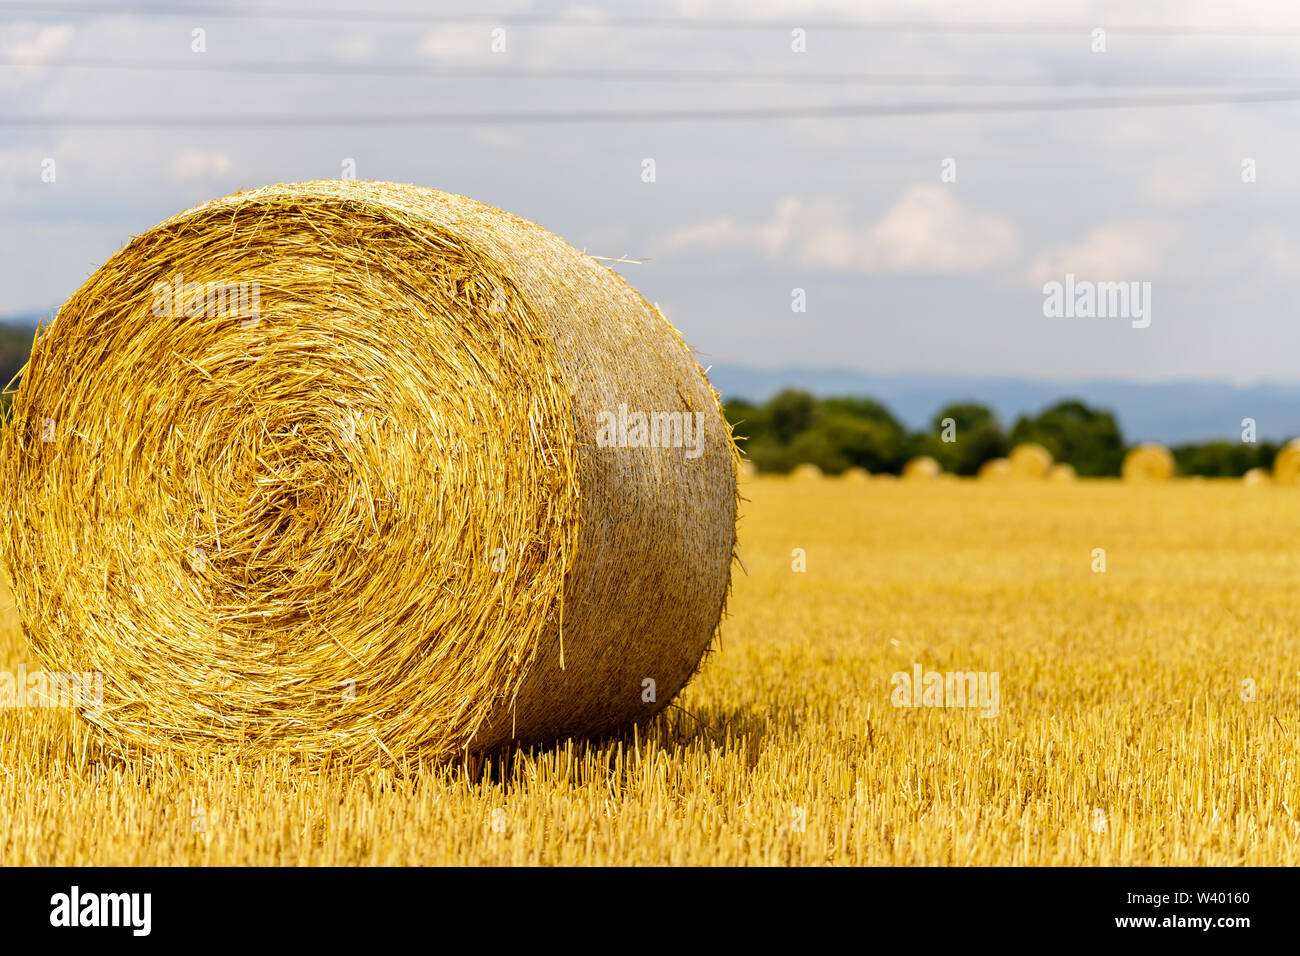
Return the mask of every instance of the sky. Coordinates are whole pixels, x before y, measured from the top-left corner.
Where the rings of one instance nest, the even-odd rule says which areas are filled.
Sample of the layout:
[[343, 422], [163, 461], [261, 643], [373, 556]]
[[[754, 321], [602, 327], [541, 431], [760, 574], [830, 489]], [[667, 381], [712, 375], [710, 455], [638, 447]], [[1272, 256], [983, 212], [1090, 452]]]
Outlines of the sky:
[[[124, 241], [190, 205], [256, 185], [340, 176], [351, 160], [358, 178], [415, 183], [471, 196], [538, 222], [590, 254], [646, 260], [615, 266], [680, 328], [705, 364], [836, 367], [874, 373], [1133, 380], [1299, 381], [1294, 283], [1300, 264], [1300, 100], [1096, 109], [678, 120], [637, 115], [657, 111], [785, 109], [1209, 95], [1300, 89], [1300, 10], [1285, 2], [1042, 2], [674, 0], [660, 4], [413, 3], [408, 0], [285, 0], [237, 5], [260, 16], [217, 16], [230, 2], [171, 4], [194, 13], [159, 17], [159, 5], [77, 3], [67, 12], [54, 0], [0, 9], [0, 317], [51, 312]], [[1045, 316], [1046, 283], [1138, 282], [1148, 316]], [[587, 113], [599, 120], [460, 124], [222, 125], [221, 117]], [[214, 72], [216, 65], [325, 63], [325, 74]], [[184, 126], [86, 125], [77, 118], [184, 118]], [[269, 8], [353, 13], [342, 20], [268, 17]], [[922, 31], [846, 29], [842, 19], [922, 24]], [[364, 76], [374, 68], [438, 67], [437, 75]], [[422, 11], [424, 20], [385, 18], [375, 11]], [[1003, 31], [955, 26], [998, 21]]]

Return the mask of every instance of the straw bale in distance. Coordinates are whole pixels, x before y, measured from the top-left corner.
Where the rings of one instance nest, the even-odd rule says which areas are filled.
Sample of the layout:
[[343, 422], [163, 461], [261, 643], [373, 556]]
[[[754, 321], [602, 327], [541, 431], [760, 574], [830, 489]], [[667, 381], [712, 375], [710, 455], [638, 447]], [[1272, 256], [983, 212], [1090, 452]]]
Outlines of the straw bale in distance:
[[798, 465], [791, 471], [790, 476], [793, 479], [808, 480], [815, 480], [823, 478], [823, 472], [821, 468], [815, 464], [810, 462], [805, 462]]
[[[104, 672], [104, 709], [90, 715], [113, 743], [254, 754], [278, 752], [380, 759], [418, 750], [434, 759], [501, 744], [609, 731], [661, 710], [697, 669], [722, 615], [734, 545], [737, 454], [717, 396], [674, 327], [615, 273], [535, 224], [464, 197], [399, 184], [323, 181], [258, 188], [191, 208], [128, 242], [77, 291], [36, 339], [3, 440], [4, 558], [14, 583], [18, 610], [35, 652], [50, 669]], [[622, 412], [679, 414], [679, 427], [699, 427], [697, 457], [609, 425]], [[258, 289], [256, 316], [219, 307], [209, 289]], [[184, 277], [172, 309], [159, 315], [160, 290]]]
[[1071, 464], [1060, 462], [1053, 465], [1048, 474], [1048, 479], [1053, 482], [1064, 483], [1073, 482], [1077, 480], [1077, 474], [1076, 470]]
[[864, 468], [855, 466], [847, 469], [842, 473], [841, 477], [845, 480], [853, 482], [860, 482], [869, 480], [871, 474]]
[[1134, 447], [1125, 456], [1122, 466], [1122, 476], [1125, 481], [1146, 482], [1166, 481], [1173, 476], [1175, 463], [1172, 454], [1162, 445], [1155, 443], [1145, 443]]
[[929, 456], [920, 456], [909, 460], [903, 470], [902, 477], [907, 480], [920, 481], [931, 481], [935, 479], [942, 473], [942, 469], [937, 460]]
[[1019, 445], [1010, 453], [1008, 460], [1012, 475], [1019, 480], [1041, 480], [1047, 477], [1053, 463], [1053, 456], [1045, 447], [1040, 444], [1030, 442]]
[[1012, 477], [1012, 471], [1010, 463], [1007, 458], [996, 458], [985, 461], [978, 470], [978, 478], [983, 481], [1009, 481]]
[[1272, 478], [1268, 470], [1262, 467], [1255, 467], [1246, 471], [1242, 476], [1242, 480], [1245, 485], [1252, 486], [1268, 484], [1272, 483]]
[[1300, 437], [1290, 441], [1280, 449], [1275, 458], [1272, 471], [1274, 481], [1281, 485], [1295, 485], [1300, 484]]

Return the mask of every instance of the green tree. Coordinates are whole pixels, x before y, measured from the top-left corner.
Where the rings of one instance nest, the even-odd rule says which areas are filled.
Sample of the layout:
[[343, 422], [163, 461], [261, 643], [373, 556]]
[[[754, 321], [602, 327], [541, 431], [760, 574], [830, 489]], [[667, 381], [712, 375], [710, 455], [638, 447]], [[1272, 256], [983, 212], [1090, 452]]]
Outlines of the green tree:
[[798, 434], [808, 428], [812, 423], [817, 403], [810, 394], [804, 391], [788, 389], [779, 393], [768, 402], [765, 409], [769, 419], [772, 437], [782, 444], [790, 444]]
[[862, 467], [874, 473], [897, 471], [904, 461], [905, 437], [903, 429], [894, 422], [858, 417], [842, 412], [829, 411], [823, 404], [818, 409], [813, 425], [791, 445], [792, 451], [807, 454], [818, 451], [820, 457], [803, 457], [798, 459], [812, 461], [828, 473], [838, 473], [851, 466]]
[[1009, 438], [1011, 448], [1025, 442], [1037, 442], [1049, 450], [1057, 460], [1072, 464], [1080, 476], [1118, 476], [1125, 451], [1123, 437], [1113, 414], [1109, 411], [1092, 409], [1081, 401], [1072, 399], [1058, 402], [1032, 417], [1022, 416], [1017, 420]]
[[1193, 445], [1182, 445], [1172, 449], [1180, 474], [1199, 475], [1210, 477], [1239, 477], [1253, 467], [1270, 467], [1278, 449], [1277, 445], [1265, 442], [1257, 444], [1228, 441], [1214, 441]]
[[886, 406], [872, 399], [856, 397], [833, 397], [824, 400], [818, 406], [814, 427], [839, 448], [848, 466], [862, 467], [874, 473], [898, 473], [908, 458], [908, 436], [904, 427]]
[[[975, 475], [985, 461], [1007, 455], [1007, 440], [1001, 424], [988, 406], [972, 402], [959, 402], [946, 405], [937, 412], [931, 422], [932, 432], [918, 437], [913, 454], [934, 456], [946, 470], [962, 475]], [[951, 432], [955, 440], [943, 442], [943, 437], [948, 428], [948, 419], [952, 424]]]

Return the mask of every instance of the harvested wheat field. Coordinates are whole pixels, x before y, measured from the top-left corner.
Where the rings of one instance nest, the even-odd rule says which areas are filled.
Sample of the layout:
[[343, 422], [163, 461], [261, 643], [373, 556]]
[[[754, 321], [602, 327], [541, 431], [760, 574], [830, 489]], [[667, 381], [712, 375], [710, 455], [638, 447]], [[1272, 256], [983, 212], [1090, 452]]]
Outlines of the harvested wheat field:
[[[747, 574], [738, 569], [719, 648], [673, 706], [645, 728], [613, 739], [572, 742], [441, 767], [412, 760], [293, 767], [274, 757], [233, 766], [208, 757], [189, 767], [101, 756], [83, 724], [63, 710], [17, 708], [0, 711], [0, 864], [364, 864], [467, 863], [648, 864], [1300, 864], [1300, 789], [1295, 756], [1300, 730], [1297, 655], [1300, 505], [1289, 490], [1223, 481], [1137, 485], [1091, 480], [1068, 484], [798, 482], [775, 478], [745, 483], [739, 534]], [[909, 675], [917, 664], [925, 671], [998, 673], [997, 716], [968, 707], [894, 706], [895, 674]], [[0, 669], [34, 665], [7, 595], [0, 616]]]

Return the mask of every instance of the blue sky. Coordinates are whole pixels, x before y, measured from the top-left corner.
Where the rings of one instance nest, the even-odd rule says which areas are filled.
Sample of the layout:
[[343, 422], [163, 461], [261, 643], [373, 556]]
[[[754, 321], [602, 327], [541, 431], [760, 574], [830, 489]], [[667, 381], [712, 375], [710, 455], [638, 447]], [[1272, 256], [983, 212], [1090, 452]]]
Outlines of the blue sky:
[[[412, 182], [469, 195], [537, 221], [593, 254], [651, 258], [619, 269], [676, 323], [707, 364], [839, 366], [870, 372], [1018, 376], [1064, 382], [1081, 379], [1297, 381], [1293, 279], [1300, 263], [1297, 211], [1300, 200], [1300, 102], [977, 115], [408, 127], [0, 128], [0, 316], [53, 308], [127, 238], [191, 204], [258, 184], [338, 176], [350, 157], [360, 178]], [[993, 100], [1187, 92], [1187, 87], [1120, 89], [1114, 82], [1264, 84], [1288, 77], [1300, 89], [1300, 36], [1126, 34], [1123, 23], [1297, 28], [1300, 14], [1284, 3], [1148, 3], [1032, 2], [789, 3], [682, 0], [655, 8], [662, 17], [773, 17], [764, 29], [650, 29], [601, 19], [647, 13], [644, 5], [501, 4], [497, 21], [439, 23], [330, 22], [136, 14], [0, 15], [0, 55], [37, 66], [0, 66], [2, 115], [183, 115], [680, 109]], [[473, 69], [542, 70], [558, 68], [874, 73], [983, 77], [941, 85], [817, 84], [472, 76]], [[228, 74], [70, 68], [67, 58], [440, 65], [467, 73], [437, 78]], [[1068, 273], [1094, 281], [1151, 282], [1152, 322], [1145, 330], [1118, 319], [1045, 319], [1042, 286]], [[835, 31], [816, 21], [845, 16], [942, 22], [981, 20], [1072, 25], [1063, 34], [910, 34]], [[589, 19], [586, 26], [513, 24], [510, 13], [568, 13]], [[385, 1], [384, 9], [468, 11], [472, 5]], [[364, 3], [284, 1], [276, 5], [364, 10]], [[1108, 28], [1105, 53], [1093, 53], [1088, 23]], [[806, 54], [791, 51], [791, 29], [809, 23]], [[1047, 81], [1044, 87], [992, 85], [991, 78]], [[806, 290], [807, 312], [790, 311], [794, 288]], [[492, 27], [505, 28], [505, 53], [492, 52]], [[191, 52], [194, 28], [206, 30], [206, 53]], [[45, 159], [55, 160], [55, 182], [40, 179]], [[945, 159], [955, 160], [956, 182], [942, 179]], [[642, 181], [646, 158], [655, 160], [655, 182]], [[1242, 182], [1246, 160], [1254, 164], [1256, 182]]]

